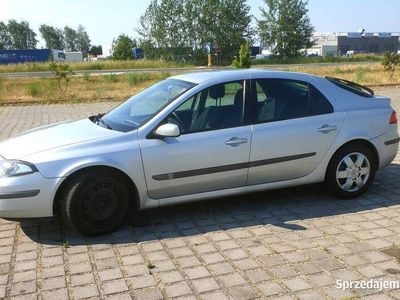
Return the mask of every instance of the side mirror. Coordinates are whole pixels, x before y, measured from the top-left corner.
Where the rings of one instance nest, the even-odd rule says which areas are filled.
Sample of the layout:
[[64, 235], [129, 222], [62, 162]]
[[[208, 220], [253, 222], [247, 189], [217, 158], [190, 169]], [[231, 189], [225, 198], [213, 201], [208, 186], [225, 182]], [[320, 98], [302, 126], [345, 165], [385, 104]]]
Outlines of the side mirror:
[[176, 124], [168, 123], [166, 124], [164, 124], [157, 128], [155, 132], [155, 136], [160, 137], [176, 137], [180, 136], [181, 133], [179, 128]]

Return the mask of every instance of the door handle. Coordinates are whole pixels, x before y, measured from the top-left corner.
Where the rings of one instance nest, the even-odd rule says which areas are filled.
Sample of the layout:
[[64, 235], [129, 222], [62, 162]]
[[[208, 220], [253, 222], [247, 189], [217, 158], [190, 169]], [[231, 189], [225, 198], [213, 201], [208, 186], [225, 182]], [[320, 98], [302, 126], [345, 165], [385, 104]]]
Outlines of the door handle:
[[318, 131], [326, 134], [327, 133], [331, 132], [332, 131], [337, 130], [337, 127], [332, 125], [326, 124], [325, 124], [319, 128]]
[[246, 138], [233, 137], [231, 138], [225, 142], [226, 145], [233, 146], [237, 146], [241, 144], [249, 142], [248, 141], [248, 139]]

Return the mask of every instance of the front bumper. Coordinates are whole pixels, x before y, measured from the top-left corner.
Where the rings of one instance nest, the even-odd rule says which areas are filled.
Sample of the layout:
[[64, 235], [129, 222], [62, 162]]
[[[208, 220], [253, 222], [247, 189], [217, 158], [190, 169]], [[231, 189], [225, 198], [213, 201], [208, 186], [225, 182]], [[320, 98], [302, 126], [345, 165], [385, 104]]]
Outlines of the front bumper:
[[53, 215], [53, 202], [55, 191], [59, 181], [59, 178], [48, 179], [44, 177], [38, 172], [32, 174], [6, 178], [0, 178], [0, 217], [9, 218], [25, 218], [48, 217]]

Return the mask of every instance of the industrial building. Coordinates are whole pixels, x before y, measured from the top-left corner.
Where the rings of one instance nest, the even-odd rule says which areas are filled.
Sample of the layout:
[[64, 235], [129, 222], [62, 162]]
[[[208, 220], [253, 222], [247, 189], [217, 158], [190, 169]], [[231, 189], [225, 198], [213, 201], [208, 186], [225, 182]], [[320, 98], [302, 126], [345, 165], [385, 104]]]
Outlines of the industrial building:
[[381, 54], [387, 51], [392, 52], [398, 52], [399, 48], [399, 34], [395, 35], [391, 33], [357, 33], [350, 33], [346, 35], [342, 35], [338, 36], [338, 51], [339, 55], [344, 55], [350, 51], [353, 51], [357, 53], [372, 53]]
[[317, 33], [313, 35], [314, 46], [309, 49], [306, 49], [306, 54], [311, 55], [325, 56], [332, 55], [340, 55], [338, 56], [351, 55], [357, 53], [381, 54], [387, 51], [398, 53], [399, 49], [399, 39], [400, 33], [391, 33], [367, 32], [361, 31], [359, 32], [337, 33]]

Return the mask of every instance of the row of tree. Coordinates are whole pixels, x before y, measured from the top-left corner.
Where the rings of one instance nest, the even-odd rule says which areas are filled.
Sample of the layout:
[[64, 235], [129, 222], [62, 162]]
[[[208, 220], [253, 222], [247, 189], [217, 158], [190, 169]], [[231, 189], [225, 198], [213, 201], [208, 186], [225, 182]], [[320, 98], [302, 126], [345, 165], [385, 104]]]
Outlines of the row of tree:
[[312, 46], [311, 38], [314, 29], [307, 14], [307, 0], [264, 0], [266, 7], [261, 8], [261, 19], [256, 20], [256, 27], [251, 27], [253, 17], [250, 13], [250, 8], [246, 0], [151, 0], [147, 9], [140, 19], [138, 31], [139, 37], [139, 44], [144, 50], [147, 58], [163, 58], [169, 60], [191, 59], [195, 63], [198, 59], [203, 62], [205, 53], [204, 48], [207, 43], [211, 43], [214, 55], [216, 53], [220, 63], [225, 63], [229, 61], [236, 55], [241, 44], [246, 42], [253, 43], [257, 36], [267, 46], [272, 49], [272, 55], [284, 57], [291, 57], [299, 55], [300, 49]]
[[[46, 48], [71, 51], [79, 51], [88, 52], [95, 55], [102, 54], [102, 47], [100, 46], [91, 45], [91, 41], [87, 32], [83, 26], [79, 25], [76, 30], [66, 25], [63, 29], [43, 24], [38, 28], [41, 36], [45, 42]], [[0, 49], [35, 49], [38, 42], [36, 33], [30, 28], [29, 23], [25, 21], [19, 22], [15, 20], [9, 20], [7, 24], [0, 21]]]
[[76, 30], [70, 27], [66, 26], [62, 29], [47, 25], [43, 24], [39, 26], [39, 31], [42, 37], [46, 44], [46, 47], [52, 49], [64, 49], [68, 51], [89, 51], [91, 44], [90, 38], [85, 29], [81, 24]]
[[[261, 18], [256, 21], [256, 27], [252, 26], [253, 17], [250, 13], [250, 7], [246, 0], [150, 0], [150, 4], [140, 19], [137, 31], [139, 35], [138, 43], [124, 34], [113, 40], [112, 53], [115, 59], [128, 59], [132, 57], [132, 47], [138, 46], [144, 49], [147, 58], [162, 58], [168, 60], [190, 60], [194, 62], [204, 62], [205, 50], [205, 45], [209, 43], [213, 48], [212, 52], [217, 55], [219, 63], [229, 63], [238, 52], [239, 46], [246, 42], [253, 43], [257, 36], [267, 46], [272, 49], [272, 55], [284, 57], [292, 57], [298, 55], [300, 49], [310, 47], [312, 34], [314, 29], [307, 14], [307, 0], [264, 0], [266, 6], [261, 8]], [[47, 48], [56, 49], [64, 49], [70, 51], [87, 51], [94, 54], [102, 54], [101, 46], [91, 46], [91, 42], [88, 34], [83, 26], [79, 25], [76, 30], [67, 26], [62, 29], [43, 24], [38, 28]], [[37, 44], [36, 33], [29, 27], [29, 23], [22, 21], [9, 20], [8, 25], [0, 21], [0, 49], [24, 49], [35, 48]]]
[[187, 57], [192, 57], [195, 61], [197, 56], [204, 56], [204, 44], [211, 43], [214, 48], [214, 52], [219, 54], [219, 59], [224, 60], [231, 60], [232, 56], [236, 53], [243, 41], [250, 39], [253, 33], [252, 29], [250, 25], [252, 18], [250, 12], [250, 8], [246, 0], [151, 0], [149, 5], [143, 16], [140, 18], [139, 27], [137, 30], [140, 36], [140, 44], [147, 56], [151, 58], [160, 58], [176, 60]]
[[5, 22], [0, 21], [0, 49], [30, 49], [35, 48], [38, 42], [36, 38], [36, 33], [30, 28], [29, 23], [24, 21], [18, 22], [15, 20], [9, 20], [8, 24], [4, 23]]

